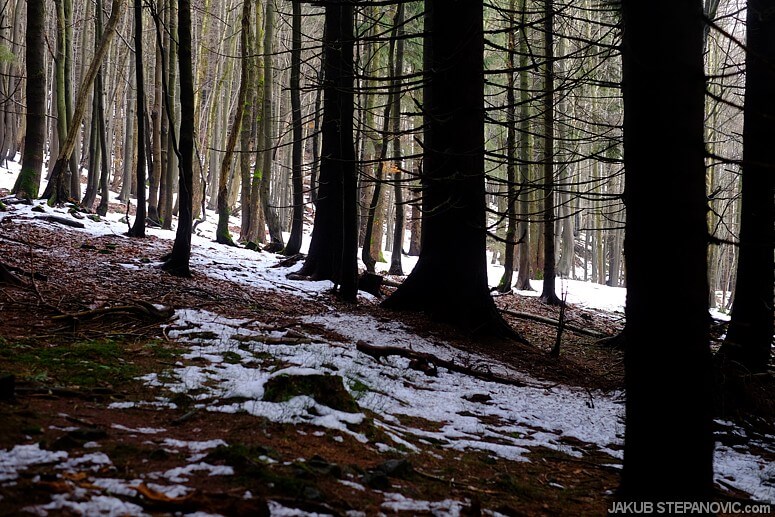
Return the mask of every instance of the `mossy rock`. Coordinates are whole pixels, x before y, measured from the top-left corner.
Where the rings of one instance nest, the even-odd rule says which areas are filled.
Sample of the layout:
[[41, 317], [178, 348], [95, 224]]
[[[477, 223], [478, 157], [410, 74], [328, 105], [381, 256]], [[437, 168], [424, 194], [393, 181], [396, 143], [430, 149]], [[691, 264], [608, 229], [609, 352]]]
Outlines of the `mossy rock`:
[[272, 402], [284, 402], [296, 396], [305, 395], [311, 397], [318, 403], [336, 410], [353, 413], [358, 411], [358, 405], [350, 394], [345, 388], [341, 377], [330, 375], [315, 374], [313, 375], [279, 375], [268, 380], [265, 386], [264, 400]]

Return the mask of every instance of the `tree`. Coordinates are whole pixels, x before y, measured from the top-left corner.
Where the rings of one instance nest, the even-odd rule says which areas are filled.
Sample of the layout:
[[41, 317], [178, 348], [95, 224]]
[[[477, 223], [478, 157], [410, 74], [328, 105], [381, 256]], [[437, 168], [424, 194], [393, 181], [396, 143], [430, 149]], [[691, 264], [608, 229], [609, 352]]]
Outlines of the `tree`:
[[218, 200], [218, 208], [219, 214], [215, 240], [220, 243], [235, 246], [229, 230], [229, 222], [230, 210], [227, 199], [228, 195], [228, 178], [231, 168], [235, 149], [240, 132], [248, 93], [248, 83], [250, 79], [249, 44], [250, 39], [251, 1], [244, 1], [241, 20], [241, 34], [240, 38], [242, 51], [240, 84], [235, 116], [230, 131], [219, 177]]
[[20, 173], [13, 190], [15, 195], [20, 198], [31, 199], [37, 197], [42, 173], [46, 131], [46, 101], [47, 95], [46, 78], [45, 41], [45, 23], [46, 17], [45, 0], [29, 0], [26, 27], [26, 61], [27, 71], [26, 94], [27, 101], [26, 124], [26, 135]]
[[404, 220], [404, 209], [402, 175], [402, 157], [400, 131], [401, 123], [401, 101], [400, 78], [403, 74], [404, 58], [404, 42], [405, 38], [404, 21], [404, 6], [402, 2], [396, 6], [395, 26], [397, 39], [395, 49], [395, 68], [393, 72], [395, 85], [392, 98], [392, 122], [391, 126], [393, 149], [393, 180], [395, 204], [395, 212], [393, 242], [390, 267], [388, 272], [392, 275], [404, 275], [401, 260], [403, 250]]
[[180, 111], [179, 162], [179, 207], [178, 224], [172, 251], [163, 265], [163, 269], [177, 276], [190, 276], [191, 235], [193, 220], [193, 166], [194, 144], [194, 96], [191, 9], [191, 0], [178, 0], [178, 53], [180, 93]]
[[301, 107], [301, 93], [300, 89], [302, 30], [301, 24], [302, 18], [300, 2], [292, 0], [292, 23], [291, 56], [290, 87], [292, 127], [292, 169], [293, 207], [292, 224], [289, 239], [283, 252], [286, 256], [298, 254], [301, 247], [302, 240], [304, 208], [302, 162], [302, 141], [303, 125]]
[[543, 236], [544, 253], [543, 286], [540, 300], [550, 305], [557, 305], [562, 302], [556, 294], [556, 261], [554, 225], [555, 221], [554, 192], [554, 164], [555, 160], [554, 143], [554, 47], [554, 13], [553, 0], [545, 0], [544, 19], [544, 52], [545, 50], [543, 105], [544, 178], [543, 202], [544, 206]]
[[505, 237], [504, 272], [497, 288], [499, 293], [511, 293], [515, 260], [517, 223], [516, 218], [516, 198], [518, 194], [516, 176], [516, 118], [515, 79], [514, 75], [516, 47], [516, 31], [514, 15], [515, 5], [515, 0], [510, 0], [508, 18], [509, 25], [507, 63], [506, 119], [507, 127], [506, 145], [507, 149], [507, 164], [506, 208], [507, 228]]
[[[260, 173], [260, 185], [258, 196], [270, 235], [270, 250], [278, 252], [284, 248], [283, 239], [279, 218], [277, 212], [270, 202], [270, 191], [274, 150], [274, 119], [273, 114], [275, 101], [274, 96], [274, 65], [272, 57], [273, 50], [275, 9], [273, 0], [267, 0], [265, 12], [264, 47], [263, 106], [261, 136], [262, 134], [262, 145]], [[263, 226], [259, 231], [263, 232]]]
[[136, 179], [137, 183], [137, 201], [136, 218], [129, 232], [131, 237], [145, 237], [146, 217], [147, 213], [146, 198], [146, 167], [147, 163], [146, 150], [146, 126], [145, 113], [146, 107], [144, 81], [143, 46], [142, 0], [134, 0], [134, 26], [135, 60], [136, 99], [137, 133], [136, 143], [137, 147]]
[[421, 252], [416, 266], [400, 287], [382, 305], [395, 310], [425, 311], [431, 317], [454, 325], [474, 333], [515, 336], [498, 312], [488, 290], [485, 248], [486, 229], [485, 212], [484, 139], [483, 4], [476, 0], [458, 0], [453, 7], [445, 0], [426, 0], [428, 23], [425, 45], [426, 59], [426, 87], [424, 91], [424, 113], [427, 130], [425, 134], [422, 183], [423, 223]]
[[765, 371], [770, 361], [775, 313], [773, 307], [773, 285], [775, 281], [775, 269], [773, 265], [773, 250], [775, 246], [775, 160], [772, 153], [772, 135], [775, 130], [775, 99], [771, 93], [775, 83], [775, 14], [770, 3], [762, 0], [748, 0], [746, 19], [746, 74], [744, 107], [742, 197], [737, 278], [729, 328], [719, 355], [724, 359], [738, 362], [751, 371]]
[[[625, 248], [627, 283], [625, 357], [626, 417], [624, 459], [620, 498], [633, 501], [711, 501], [713, 488], [712, 469], [713, 453], [709, 332], [706, 262], [707, 239], [704, 152], [704, 80], [702, 55], [703, 25], [701, 0], [643, 2], [636, 0], [622, 1], [624, 28], [622, 45], [623, 67], [626, 233]], [[661, 178], [670, 178], [671, 187], [660, 191], [662, 209], [654, 210], [654, 185]], [[665, 296], [664, 280], [678, 275], [682, 278], [680, 287]]]
[[317, 208], [308, 256], [297, 276], [320, 280], [326, 279], [334, 282], [342, 298], [349, 301], [355, 301], [357, 294], [357, 225], [355, 152], [353, 138], [353, 7], [347, 3], [325, 3], [324, 74], [324, 89], [321, 160], [318, 193]]

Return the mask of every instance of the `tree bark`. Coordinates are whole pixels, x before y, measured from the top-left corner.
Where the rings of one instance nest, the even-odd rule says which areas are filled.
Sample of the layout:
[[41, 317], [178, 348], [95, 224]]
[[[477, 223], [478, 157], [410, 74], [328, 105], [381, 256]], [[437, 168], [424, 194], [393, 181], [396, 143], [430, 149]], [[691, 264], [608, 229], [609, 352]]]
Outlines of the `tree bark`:
[[45, 0], [27, 0], [26, 45], [25, 55], [27, 71], [26, 94], [27, 104], [26, 120], [27, 130], [20, 172], [13, 190], [15, 195], [19, 198], [31, 199], [37, 197], [42, 173], [46, 125], [46, 76], [45, 53], [45, 23], [46, 17]]
[[228, 196], [227, 180], [232, 166], [234, 151], [240, 133], [248, 90], [248, 82], [250, 78], [250, 67], [248, 56], [250, 51], [249, 40], [251, 13], [251, 1], [244, 1], [241, 20], [241, 52], [242, 50], [240, 85], [235, 116], [229, 134], [219, 177], [218, 202], [218, 225], [216, 231], [216, 241], [220, 243], [235, 246], [229, 230], [230, 207], [227, 200]]
[[325, 70], [320, 179], [318, 202], [309, 253], [299, 275], [316, 280], [331, 279], [343, 300], [354, 302], [357, 296], [357, 248], [358, 242], [355, 155], [353, 136], [353, 7], [348, 3], [326, 3], [324, 56]]
[[192, 42], [191, 0], [178, 0], [178, 55], [180, 82], [180, 102], [179, 171], [179, 206], [178, 225], [172, 251], [162, 268], [175, 276], [190, 276], [191, 235], [193, 220], [193, 168], [194, 146], [194, 96]]
[[484, 148], [483, 4], [475, 0], [460, 0], [452, 10], [445, 0], [426, 0], [426, 12], [431, 13], [424, 48], [430, 66], [426, 66], [427, 89], [424, 93], [424, 113], [427, 130], [424, 144], [422, 249], [417, 265], [401, 286], [382, 305], [397, 310], [425, 311], [431, 317], [466, 330], [471, 333], [518, 337], [502, 318], [489, 294], [485, 248], [486, 240]]
[[304, 208], [304, 200], [302, 166], [302, 139], [303, 135], [300, 88], [302, 32], [301, 21], [301, 2], [292, 1], [292, 35], [290, 85], [292, 129], [292, 138], [291, 165], [293, 192], [293, 209], [291, 230], [288, 242], [283, 252], [287, 257], [297, 254], [301, 250]]
[[554, 9], [552, 0], [544, 0], [544, 50], [545, 54], [543, 104], [543, 140], [544, 144], [543, 155], [544, 180], [543, 187], [543, 243], [544, 247], [543, 270], [543, 286], [540, 300], [549, 305], [557, 305], [562, 302], [556, 294], [556, 263], [554, 226], [555, 222], [554, 191], [554, 163], [555, 159], [554, 144], [554, 36]]
[[775, 14], [770, 3], [762, 0], [748, 0], [746, 34], [746, 77], [743, 138], [743, 167], [741, 191], [740, 241], [736, 284], [729, 328], [722, 347], [719, 352], [721, 358], [739, 363], [751, 371], [758, 372], [767, 370], [770, 361], [775, 313], [773, 307], [773, 285], [775, 281], [775, 269], [773, 265], [773, 250], [775, 246], [775, 160], [772, 153], [771, 137], [775, 128], [775, 97], [771, 94], [775, 83], [775, 72], [772, 67], [775, 57]]
[[[622, 47], [623, 63], [625, 202], [627, 210], [625, 251], [627, 284], [625, 351], [626, 422], [622, 482], [618, 496], [626, 501], [711, 501], [713, 497], [713, 453], [709, 327], [707, 300], [707, 242], [704, 140], [703, 14], [701, 0], [643, 2], [627, 0], [622, 2], [624, 26]], [[661, 203], [671, 210], [654, 210], [654, 150], [660, 151], [660, 174], [671, 179], [670, 188], [660, 191]], [[665, 297], [664, 280], [680, 274], [681, 286]], [[660, 245], [654, 246], [654, 228], [659, 228]]]
[[145, 99], [143, 53], [143, 45], [142, 0], [134, 0], [135, 74], [136, 84], [137, 150], [136, 175], [137, 189], [137, 201], [136, 218], [129, 232], [131, 237], [145, 237], [146, 217], [147, 212], [146, 201], [146, 167], [147, 163], [146, 152], [146, 127], [145, 112], [146, 106]]

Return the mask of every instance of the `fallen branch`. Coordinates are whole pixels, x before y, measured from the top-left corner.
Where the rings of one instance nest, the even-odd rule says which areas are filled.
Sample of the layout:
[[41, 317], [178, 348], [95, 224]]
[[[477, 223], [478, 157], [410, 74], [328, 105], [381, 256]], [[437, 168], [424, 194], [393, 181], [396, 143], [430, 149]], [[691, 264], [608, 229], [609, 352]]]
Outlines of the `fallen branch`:
[[51, 215], [35, 216], [34, 219], [36, 219], [60, 224], [72, 227], [81, 229], [86, 228], [84, 224], [78, 221], [62, 217]]
[[27, 285], [23, 280], [18, 277], [11, 271], [12, 267], [4, 264], [0, 262], [0, 284], [5, 284], [19, 287], [23, 287]]
[[357, 350], [370, 356], [378, 361], [384, 357], [395, 355], [411, 359], [410, 367], [422, 371], [431, 376], [436, 376], [436, 367], [442, 367], [452, 371], [477, 378], [481, 380], [519, 387], [545, 388], [547, 386], [526, 383], [526, 382], [501, 376], [488, 371], [479, 370], [437, 357], [428, 353], [418, 352], [398, 347], [389, 346], [385, 347], [371, 345], [359, 339], [355, 346]]
[[85, 319], [94, 318], [109, 314], [130, 314], [142, 318], [148, 318], [156, 320], [168, 320], [174, 313], [174, 309], [165, 307], [160, 309], [148, 302], [142, 300], [138, 300], [130, 304], [108, 307], [103, 307], [75, 313], [68, 313], [57, 315], [51, 318], [55, 320], [68, 319]]
[[502, 492], [483, 489], [478, 488], [474, 486], [461, 483], [452, 479], [446, 479], [423, 471], [419, 469], [415, 468], [414, 471], [421, 476], [431, 480], [437, 481], [446, 485], [465, 489], [472, 492], [490, 495], [494, 495], [502, 493]]
[[[560, 322], [557, 320], [542, 316], [528, 313], [518, 312], [505, 309], [499, 309], [502, 313], [516, 318], [535, 321], [558, 327], [560, 326]], [[564, 329], [578, 334], [598, 338], [605, 338], [610, 336], [604, 333], [575, 326], [563, 323]]]

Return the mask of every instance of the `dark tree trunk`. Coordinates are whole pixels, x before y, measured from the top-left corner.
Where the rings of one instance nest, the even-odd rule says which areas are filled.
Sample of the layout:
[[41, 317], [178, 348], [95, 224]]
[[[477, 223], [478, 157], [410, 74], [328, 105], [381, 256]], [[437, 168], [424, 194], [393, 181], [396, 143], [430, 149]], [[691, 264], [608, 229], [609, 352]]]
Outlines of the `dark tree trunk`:
[[37, 197], [41, 178], [46, 134], [46, 93], [45, 32], [45, 0], [27, 0], [26, 49], [25, 54], [27, 71], [26, 94], [27, 103], [26, 122], [26, 134], [21, 166], [21, 170], [14, 187], [14, 192], [18, 198], [32, 199]]
[[[623, 472], [619, 498], [631, 501], [711, 501], [713, 496], [713, 454], [707, 270], [707, 239], [704, 152], [704, 123], [703, 24], [701, 0], [643, 2], [636, 0], [622, 2], [624, 23], [623, 58], [624, 136], [626, 231], [625, 249], [627, 284], [625, 347], [626, 422]], [[655, 210], [655, 174], [670, 179], [670, 188], [659, 190], [660, 204], [668, 209]], [[679, 273], [683, 283], [666, 297], [664, 290], [664, 280]], [[659, 149], [659, 163], [654, 161], [654, 149]], [[659, 233], [659, 244], [654, 243], [655, 228]]]
[[250, 63], [248, 58], [250, 51], [250, 38], [251, 2], [246, 0], [243, 5], [240, 36], [242, 53], [240, 82], [236, 112], [229, 134], [219, 176], [219, 185], [217, 197], [218, 215], [218, 222], [216, 232], [216, 239], [218, 243], [235, 246], [229, 228], [229, 219], [231, 211], [228, 201], [229, 174], [232, 167], [234, 152], [243, 122], [246, 102], [249, 88], [248, 83], [250, 79]]
[[424, 311], [432, 317], [474, 333], [516, 336], [498, 313], [488, 289], [486, 254], [484, 147], [483, 4], [476, 0], [458, 0], [451, 6], [448, 0], [427, 0], [430, 40], [425, 44], [427, 84], [424, 94], [425, 137], [422, 184], [423, 206], [422, 248], [417, 265], [401, 286], [382, 304], [389, 309]]
[[504, 272], [497, 288], [498, 292], [505, 293], [511, 292], [513, 279], [516, 245], [516, 198], [517, 194], [516, 175], [516, 111], [514, 74], [516, 49], [514, 15], [514, 0], [511, 0], [509, 7], [512, 12], [509, 15], [508, 51], [507, 64], [508, 70], [507, 74], [506, 109], [507, 135], [506, 143], [507, 159], [507, 181], [506, 200], [507, 204], [506, 213], [507, 223], [504, 259]]
[[732, 306], [730, 326], [719, 355], [725, 359], [738, 362], [751, 371], [765, 371], [770, 360], [773, 337], [773, 285], [775, 281], [775, 269], [773, 265], [773, 250], [775, 243], [775, 159], [772, 150], [772, 137], [775, 130], [775, 97], [772, 92], [775, 87], [775, 14], [770, 3], [763, 0], [749, 0], [747, 10], [746, 35], [746, 84], [744, 109], [742, 199], [739, 255], [734, 300]]
[[389, 274], [403, 276], [402, 259], [405, 215], [403, 195], [402, 174], [402, 160], [400, 132], [401, 114], [401, 76], [403, 72], [404, 50], [404, 4], [399, 4], [396, 8], [395, 26], [397, 41], [396, 40], [395, 63], [393, 74], [394, 89], [392, 101], [393, 103], [391, 128], [393, 141], [393, 179], [395, 206], [393, 241]]
[[192, 45], [191, 0], [178, 0], [178, 54], [180, 85], [179, 192], [179, 202], [178, 223], [175, 240], [171, 254], [164, 264], [163, 269], [175, 275], [190, 276], [191, 235], [193, 220], [193, 166], [194, 144], [194, 97]]
[[146, 217], [147, 212], [146, 201], [146, 165], [147, 161], [146, 154], [145, 94], [144, 83], [143, 49], [142, 40], [143, 35], [142, 12], [142, 0], [134, 0], [134, 23], [136, 94], [137, 106], [136, 110], [137, 122], [137, 159], [136, 170], [137, 192], [137, 202], [136, 217], [132, 227], [129, 232], [130, 237], [145, 237]]
[[322, 147], [317, 210], [308, 257], [299, 274], [317, 280], [328, 279], [336, 284], [343, 299], [355, 302], [357, 294], [357, 225], [355, 152], [353, 138], [353, 11], [351, 5], [334, 3], [326, 6], [325, 23], [324, 60], [325, 66], [323, 119], [322, 124]]
[[[378, 153], [375, 174], [374, 189], [372, 193], [372, 198], [368, 208], [365, 224], [362, 253], [361, 257], [368, 273], [374, 273], [376, 262], [380, 259], [382, 251], [382, 231], [381, 200], [386, 156], [389, 145], [389, 136], [388, 131], [395, 104], [394, 99], [400, 90], [400, 80], [394, 79], [391, 83], [383, 111], [381, 134], [381, 140], [375, 143]], [[388, 51], [387, 70], [394, 70], [395, 55], [397, 42], [398, 20], [398, 12], [394, 19]]]
[[543, 225], [544, 249], [543, 286], [540, 300], [553, 306], [562, 303], [556, 293], [556, 257], [555, 242], [554, 169], [554, 61], [553, 21], [554, 17], [553, 0], [545, 0], [544, 25], [544, 46], [545, 54], [543, 111], [544, 171], [544, 178], [543, 200], [544, 206]]
[[292, 157], [293, 212], [291, 230], [289, 238], [283, 253], [289, 256], [299, 253], [302, 241], [304, 206], [302, 164], [302, 144], [303, 132], [300, 91], [301, 49], [302, 44], [301, 7], [300, 2], [292, 1], [292, 36], [290, 86], [292, 125]]

